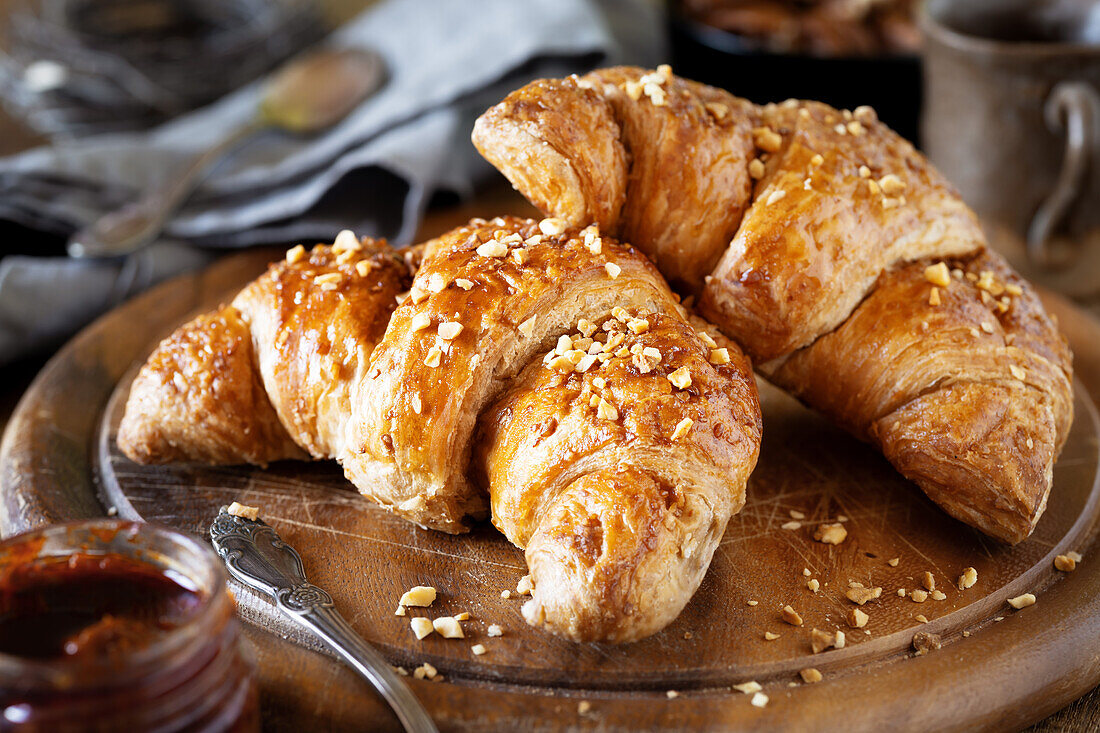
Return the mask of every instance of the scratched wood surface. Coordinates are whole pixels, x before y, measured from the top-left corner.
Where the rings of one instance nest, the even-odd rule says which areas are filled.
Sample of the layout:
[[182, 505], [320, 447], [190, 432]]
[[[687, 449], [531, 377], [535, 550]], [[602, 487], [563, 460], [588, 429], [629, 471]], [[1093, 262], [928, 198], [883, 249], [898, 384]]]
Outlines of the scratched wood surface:
[[[449, 537], [413, 528], [360, 500], [328, 463], [282, 464], [263, 469], [186, 466], [139, 468], [116, 454], [112, 433], [129, 375], [160, 337], [196, 310], [210, 306], [260, 271], [269, 255], [251, 253], [162, 287], [93, 325], [47, 366], [11, 420], [0, 459], [4, 532], [47, 521], [102, 514], [104, 505], [200, 533], [219, 504], [235, 499], [258, 504], [278, 531], [301, 550], [314, 580], [331, 590], [355, 627], [399, 665], [430, 662], [444, 672], [446, 682], [413, 684], [445, 727], [459, 729], [587, 725], [613, 728], [841, 724], [868, 729], [888, 720], [897, 728], [1017, 727], [1039, 719], [1089, 689], [1100, 679], [1100, 573], [1095, 573], [1090, 546], [1096, 530], [1097, 419], [1092, 404], [1100, 390], [1100, 326], [1060, 300], [1051, 301], [1078, 352], [1077, 422], [1056, 471], [1054, 495], [1034, 538], [1016, 548], [1003, 548], [944, 516], [875, 454], [773, 390], [764, 388], [766, 435], [761, 460], [750, 487], [750, 502], [732, 523], [701, 590], [673, 626], [649, 640], [629, 646], [571, 645], [524, 626], [517, 601], [499, 598], [524, 573], [522, 555], [487, 526], [465, 537]], [[322, 719], [327, 727], [390, 727], [394, 722], [371, 695], [325, 656], [270, 647], [259, 632], [247, 634], [261, 661], [269, 706], [278, 711], [277, 728]], [[406, 619], [391, 615], [398, 595], [415, 583], [431, 583], [443, 591], [430, 615], [469, 610], [468, 640], [413, 639]], [[870, 635], [846, 627], [844, 591], [851, 580], [884, 587], [883, 597], [867, 606]], [[809, 657], [808, 628], [846, 628], [847, 648]], [[927, 569], [949, 597], [920, 604], [895, 596], [896, 588], [914, 589]], [[836, 548], [811, 541], [813, 525], [845, 515], [849, 538]], [[916, 660], [905, 652], [918, 628], [944, 635], [944, 649]], [[1079, 570], [1067, 578], [1051, 571], [1051, 556], [1067, 548], [1087, 554]], [[761, 711], [727, 685], [756, 678], [773, 700]], [[242, 593], [241, 608], [247, 619], [272, 628], [269, 607]], [[823, 684], [790, 688], [797, 670], [811, 664], [827, 674]], [[1003, 600], [1026, 590], [1039, 594], [1037, 606], [1014, 613]], [[969, 564], [979, 569], [979, 583], [965, 593], [954, 588], [955, 577]], [[777, 611], [789, 602], [807, 619], [802, 630], [781, 623]], [[807, 514], [802, 528], [783, 530], [792, 509]], [[804, 567], [823, 585], [818, 595], [805, 588]], [[485, 638], [490, 622], [504, 626], [502, 638]], [[481, 641], [490, 653], [474, 658], [468, 647]], [[583, 716], [576, 708], [581, 698], [593, 704]], [[765, 629], [782, 634], [777, 641], [764, 641]], [[672, 701], [663, 694], [670, 688], [683, 693]], [[853, 703], [861, 709], [860, 721], [851, 720]]]

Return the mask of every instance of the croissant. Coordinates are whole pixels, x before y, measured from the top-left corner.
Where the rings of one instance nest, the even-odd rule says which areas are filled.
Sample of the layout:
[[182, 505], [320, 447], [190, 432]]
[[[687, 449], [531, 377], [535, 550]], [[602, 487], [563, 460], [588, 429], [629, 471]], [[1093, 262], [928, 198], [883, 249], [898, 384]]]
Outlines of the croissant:
[[480, 152], [540, 209], [575, 226], [591, 222], [641, 248], [677, 287], [698, 298], [698, 311], [743, 346], [766, 377], [882, 451], [892, 464], [953, 516], [1011, 544], [1027, 538], [1043, 512], [1052, 482], [1052, 468], [1072, 424], [1071, 357], [1066, 341], [1030, 287], [987, 247], [976, 217], [932, 166], [909, 144], [878, 121], [870, 107], [841, 112], [821, 103], [796, 101], [757, 106], [723, 91], [675, 77], [667, 66], [651, 72], [633, 68], [602, 69], [582, 77], [532, 82], [486, 112], [475, 125], [473, 139]]
[[[362, 494], [410, 521], [447, 532], [462, 532], [491, 509], [493, 521], [511, 542], [526, 549], [533, 591], [522, 612], [529, 622], [575, 640], [630, 641], [656, 632], [676, 617], [698, 587], [730, 517], [744, 505], [746, 482], [760, 451], [760, 407], [748, 360], [735, 345], [689, 316], [652, 264], [633, 248], [601, 235], [596, 227], [567, 230], [558, 221], [505, 218], [472, 222], [424, 245], [424, 260], [410, 284], [404, 260], [371, 240], [289, 255], [212, 316], [201, 316], [161, 343], [134, 381], [118, 443], [133, 460], [259, 461], [306, 455], [336, 458]], [[222, 319], [232, 317], [236, 351], [219, 351]], [[251, 401], [226, 402], [244, 390]]]

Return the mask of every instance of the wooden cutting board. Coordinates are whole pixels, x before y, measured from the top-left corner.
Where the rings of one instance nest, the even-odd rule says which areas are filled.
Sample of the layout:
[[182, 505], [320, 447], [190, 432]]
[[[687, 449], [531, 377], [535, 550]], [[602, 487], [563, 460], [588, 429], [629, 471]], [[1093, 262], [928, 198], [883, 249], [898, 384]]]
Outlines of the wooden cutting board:
[[[617, 729], [702, 727], [899, 729], [1017, 727], [1040, 719], [1100, 682], [1100, 567], [1091, 548], [1100, 525], [1100, 425], [1094, 403], [1100, 394], [1100, 324], [1059, 298], [1047, 299], [1075, 348], [1077, 376], [1074, 427], [1058, 464], [1049, 506], [1033, 537], [1015, 548], [1004, 547], [944, 515], [876, 453], [762, 383], [765, 434], [760, 463], [750, 482], [748, 504], [732, 521], [700, 590], [676, 622], [653, 638], [627, 646], [572, 644], [526, 626], [519, 611], [522, 600], [501, 598], [526, 573], [522, 554], [488, 525], [458, 538], [418, 529], [359, 499], [333, 463], [281, 463], [269, 467], [137, 466], [118, 453], [113, 439], [132, 374], [158, 340], [195, 312], [213, 306], [260, 272], [273, 253], [252, 251], [159, 287], [93, 324], [49, 363], [12, 416], [0, 454], [0, 518], [5, 535], [47, 522], [103, 515], [105, 507], [201, 535], [220, 505], [236, 500], [261, 507], [264, 518], [302, 554], [311, 579], [329, 590], [353, 626], [399, 666], [432, 663], [446, 679], [410, 682], [444, 728], [484, 730], [573, 726]], [[331, 659], [252, 630], [247, 635], [258, 659], [267, 721], [271, 729], [394, 727], [394, 720], [369, 690]], [[402, 591], [416, 584], [435, 585], [441, 597], [430, 610], [410, 609], [410, 616], [470, 612], [466, 640], [414, 639], [408, 620], [392, 614]], [[305, 647], [309, 643], [277, 618], [264, 600], [238, 588], [241, 617]], [[849, 583], [883, 587], [882, 597], [862, 607], [871, 619], [864, 629], [848, 628]], [[846, 631], [846, 648], [811, 654], [810, 628]], [[842, 520], [849, 536], [837, 547], [812, 541], [817, 523]], [[917, 603], [908, 597], [927, 570], [947, 599]], [[941, 635], [944, 648], [915, 658], [909, 644], [917, 630]], [[771, 701], [756, 709], [731, 684], [758, 680]], [[1086, 555], [1076, 573], [1055, 572], [1052, 557], [1069, 549]], [[1037, 594], [1038, 604], [1016, 612], [1005, 601], [1026, 591]], [[954, 582], [968, 565], [978, 569], [978, 584], [961, 592]], [[803, 686], [796, 672], [812, 665], [826, 676], [822, 683]], [[789, 604], [806, 620], [801, 629], [782, 622], [778, 611]], [[486, 637], [490, 623], [504, 627], [502, 638]], [[489, 649], [482, 657], [469, 650], [477, 642]], [[817, 594], [806, 588], [810, 577], [821, 583]]]

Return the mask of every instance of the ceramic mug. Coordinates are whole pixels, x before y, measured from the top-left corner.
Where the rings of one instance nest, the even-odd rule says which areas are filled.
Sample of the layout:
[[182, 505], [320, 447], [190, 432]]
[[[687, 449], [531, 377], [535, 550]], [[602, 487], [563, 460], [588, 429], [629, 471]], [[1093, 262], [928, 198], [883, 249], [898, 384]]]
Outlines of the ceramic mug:
[[960, 190], [964, 198], [980, 214], [993, 242], [1026, 275], [1077, 297], [1100, 294], [1100, 0], [926, 0], [920, 20], [925, 34], [925, 104], [921, 127], [923, 144], [931, 160]]

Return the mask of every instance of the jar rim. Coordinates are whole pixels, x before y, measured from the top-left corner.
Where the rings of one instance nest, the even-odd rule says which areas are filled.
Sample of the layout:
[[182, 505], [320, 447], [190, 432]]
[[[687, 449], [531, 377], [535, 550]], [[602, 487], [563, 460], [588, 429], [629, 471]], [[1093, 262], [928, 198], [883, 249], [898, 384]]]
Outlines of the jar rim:
[[[127, 654], [124, 663], [83, 660], [79, 662], [65, 658], [36, 659], [0, 652], [0, 681], [12, 674], [35, 684], [51, 685], [61, 681], [70, 686], [75, 680], [78, 687], [97, 688], [115, 687], [162, 669], [164, 660], [208, 642], [208, 636], [223, 620], [230, 602], [224, 567], [213, 549], [192, 536], [161, 524], [109, 518], [100, 518], [54, 524], [31, 530], [0, 541], [0, 572], [3, 572], [3, 555], [17, 547], [40, 541], [39, 553], [26, 561], [71, 555], [118, 555], [153, 567], [178, 581], [178, 576], [184, 576], [198, 590], [199, 602], [188, 621], [168, 631], [147, 645]], [[100, 549], [84, 547], [78, 538], [97, 540], [103, 543]], [[90, 684], [81, 684], [79, 680], [95, 680]]]

